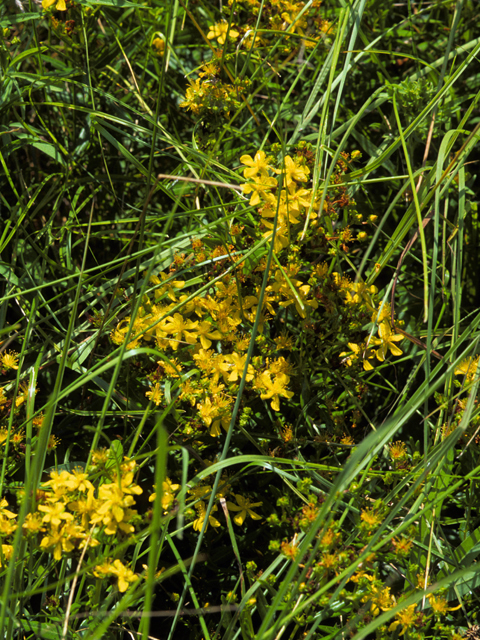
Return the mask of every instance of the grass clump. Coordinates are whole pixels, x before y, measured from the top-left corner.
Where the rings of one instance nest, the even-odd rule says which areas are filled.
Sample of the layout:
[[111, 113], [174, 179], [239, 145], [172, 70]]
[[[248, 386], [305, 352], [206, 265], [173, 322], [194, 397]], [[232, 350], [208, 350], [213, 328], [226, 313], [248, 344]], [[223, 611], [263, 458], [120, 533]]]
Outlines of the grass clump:
[[479, 70], [476, 5], [470, 0], [420, 3], [241, 1], [215, 6], [202, 2], [16, 1], [0, 9], [1, 298], [0, 305], [0, 636], [7, 638], [200, 638], [209, 639], [392, 638], [457, 640], [479, 636], [480, 609], [478, 601], [479, 361], [477, 172]]

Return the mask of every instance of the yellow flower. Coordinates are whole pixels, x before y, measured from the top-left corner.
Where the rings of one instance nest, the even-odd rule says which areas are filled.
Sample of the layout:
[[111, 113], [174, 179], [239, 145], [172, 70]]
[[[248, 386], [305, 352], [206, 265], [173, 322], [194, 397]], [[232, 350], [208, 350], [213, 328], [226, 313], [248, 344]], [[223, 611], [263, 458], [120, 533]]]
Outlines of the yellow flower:
[[[172, 484], [171, 480], [167, 477], [163, 483], [162, 504], [162, 508], [166, 511], [168, 511], [172, 505], [174, 500], [174, 492], [180, 488], [180, 484]], [[149, 498], [149, 502], [154, 502], [157, 496], [155, 491]]]
[[255, 178], [258, 173], [264, 176], [268, 176], [268, 172], [269, 166], [267, 161], [265, 152], [261, 150], [255, 154], [253, 160], [250, 155], [244, 155], [240, 157], [240, 162], [248, 167], [244, 169], [243, 174], [246, 179]]
[[379, 525], [382, 520], [381, 515], [373, 510], [362, 510], [361, 515], [361, 519], [363, 523], [363, 527], [368, 530], [372, 529]]
[[155, 290], [155, 301], [162, 297], [166, 293], [168, 294], [168, 298], [174, 302], [176, 301], [175, 289], [182, 289], [185, 285], [185, 281], [172, 281], [170, 276], [162, 271], [159, 276], [153, 275], [149, 278], [151, 283], [157, 285], [164, 284]]
[[[7, 560], [8, 562], [11, 558], [13, 553], [13, 545], [3, 544], [1, 546], [1, 555], [3, 560]], [[0, 567], [4, 566], [3, 565], [2, 561], [0, 559]]]
[[6, 369], [11, 369], [18, 370], [18, 353], [11, 351], [13, 352], [5, 352], [1, 358], [3, 367]]
[[133, 533], [134, 527], [128, 522], [137, 512], [129, 508], [135, 502], [133, 496], [124, 494], [137, 493], [142, 492], [141, 488], [134, 485], [130, 488], [127, 486], [133, 477], [133, 473], [129, 473], [121, 481], [121, 486], [116, 483], [108, 483], [101, 485], [98, 491], [98, 502], [94, 513], [90, 519], [91, 524], [103, 523], [105, 526], [105, 533], [108, 535], [115, 535], [118, 527], [125, 533]]
[[22, 527], [28, 534], [33, 535], [43, 530], [42, 523], [42, 519], [40, 514], [36, 513], [32, 514], [33, 513], [28, 513], [22, 526]]
[[176, 378], [180, 377], [180, 374], [183, 369], [182, 365], [175, 359], [173, 358], [169, 361], [165, 361], [161, 360], [156, 363], [161, 367], [162, 367], [166, 375], [170, 377]]
[[[238, 379], [242, 377], [244, 371], [247, 355], [240, 355], [235, 352], [225, 357], [233, 365], [228, 378], [228, 381], [233, 382], [237, 382]], [[247, 370], [246, 381], [248, 382], [254, 379], [254, 370], [251, 364], [249, 364]]]
[[457, 367], [454, 371], [454, 375], [461, 375], [466, 376], [467, 382], [472, 382], [475, 376], [478, 366], [480, 355], [475, 357], [469, 357], [463, 360]]
[[61, 502], [57, 502], [52, 505], [39, 505], [37, 510], [44, 512], [45, 514], [42, 518], [42, 522], [49, 524], [53, 527], [58, 528], [62, 522], [62, 520], [69, 521], [73, 520], [73, 515], [65, 511], [65, 504]]
[[65, 536], [64, 528], [60, 528], [53, 526], [50, 531], [42, 540], [39, 548], [46, 549], [53, 547], [53, 553], [54, 559], [58, 561], [62, 558], [62, 551], [69, 552], [75, 548], [69, 537]]
[[286, 183], [287, 187], [291, 185], [292, 181], [299, 181], [303, 182], [307, 180], [310, 172], [309, 168], [305, 165], [301, 165], [293, 160], [290, 156], [285, 156]]
[[210, 322], [204, 321], [200, 323], [196, 332], [204, 349], [209, 349], [212, 343], [212, 340], [222, 340], [222, 334], [218, 330], [214, 329], [212, 331], [212, 326]]
[[396, 614], [394, 622], [391, 623], [388, 629], [389, 632], [394, 631], [400, 625], [402, 626], [402, 630], [399, 635], [404, 635], [406, 631], [416, 623], [417, 617], [416, 606], [417, 605], [413, 604], [397, 614]]
[[237, 38], [241, 34], [233, 28], [233, 24], [230, 25], [230, 30], [228, 23], [224, 22], [219, 22], [209, 27], [209, 32], [206, 37], [210, 40], [216, 38], [219, 44], [224, 45], [227, 35], [227, 31], [229, 37], [233, 39]]
[[5, 517], [9, 519], [17, 518], [16, 514], [5, 508], [8, 507], [8, 503], [6, 499], [2, 498], [0, 502], [0, 514]]
[[87, 497], [86, 499], [81, 499], [68, 503], [68, 508], [73, 511], [79, 516], [80, 516], [83, 528], [85, 529], [89, 528], [89, 524], [91, 516], [95, 511], [97, 507], [97, 501], [94, 496], [94, 489], [92, 485], [92, 489], [88, 490]]
[[[197, 510], [198, 514], [198, 518], [194, 521], [193, 526], [194, 530], [201, 531], [204, 522], [206, 517], [206, 509], [204, 501], [200, 501], [194, 506]], [[208, 522], [205, 531], [208, 527], [208, 523], [214, 527], [218, 527], [222, 524], [215, 518], [211, 515], [209, 515]], [[213, 505], [212, 511], [216, 511], [218, 506]]]
[[163, 394], [159, 383], [156, 383], [154, 387], [145, 393], [146, 397], [150, 400], [157, 406], [161, 403], [162, 398]]
[[245, 498], [238, 494], [234, 494], [238, 505], [236, 505], [229, 501], [227, 503], [228, 508], [233, 511], [240, 511], [233, 519], [237, 525], [242, 525], [247, 515], [248, 514], [252, 519], [257, 520], [261, 519], [261, 516], [251, 510], [253, 506], [254, 507], [261, 506], [264, 502], [251, 503], [249, 499]]
[[79, 492], [93, 491], [94, 487], [92, 483], [88, 480], [88, 474], [84, 473], [81, 468], [75, 468], [72, 473], [68, 473], [68, 476], [65, 481], [65, 486], [70, 492], [81, 491]]
[[240, 185], [245, 194], [252, 193], [249, 203], [252, 206], [258, 205], [261, 201], [260, 195], [265, 198], [265, 192], [266, 192], [277, 186], [277, 182], [275, 178], [267, 176], [262, 175], [254, 177], [254, 182]]
[[113, 575], [117, 577], [118, 581], [118, 588], [121, 593], [125, 592], [128, 588], [129, 584], [138, 580], [139, 576], [126, 566], [117, 558], [112, 564], [108, 559], [101, 564], [96, 566], [93, 572], [96, 577], [101, 579]]
[[165, 42], [162, 38], [158, 37], [156, 37], [152, 42], [152, 46], [154, 47], [156, 55], [161, 56], [165, 55], [164, 54], [165, 46]]
[[106, 447], [102, 447], [104, 448], [94, 450], [92, 453], [92, 463], [95, 467], [96, 466], [102, 465], [106, 463], [108, 459], [108, 455], [109, 451]]
[[118, 588], [121, 593], [125, 592], [128, 589], [129, 583], [132, 583], [138, 580], [138, 576], [130, 569], [124, 565], [122, 563], [118, 558], [113, 563], [111, 570], [112, 574], [117, 576], [118, 580]]
[[[28, 383], [22, 383], [19, 390], [20, 392], [17, 396], [15, 400], [15, 406], [18, 407], [22, 405], [27, 399], [29, 395], [30, 389], [29, 391]], [[37, 389], [34, 389], [34, 393], [37, 393]]]
[[56, 5], [55, 9], [58, 11], [66, 11], [67, 9], [65, 2], [65, 0], [42, 0], [42, 6], [45, 11], [47, 9], [56, 3]]
[[448, 607], [448, 602], [446, 598], [442, 596], [435, 597], [434, 595], [429, 595], [428, 597], [430, 605], [433, 611], [435, 616], [441, 616], [445, 615], [450, 611], [454, 611], [460, 609], [462, 605], [461, 604], [455, 607]]
[[11, 521], [3, 515], [0, 515], [0, 536], [5, 537], [11, 535], [17, 528], [17, 524]]
[[403, 341], [404, 337], [400, 334], [392, 334], [391, 326], [388, 320], [384, 320], [379, 326], [379, 331], [378, 331], [380, 338], [371, 338], [370, 342], [375, 345], [381, 345], [379, 349], [376, 350], [376, 356], [378, 360], [383, 362], [387, 354], [389, 349], [393, 356], [400, 356], [403, 352], [395, 344], [395, 342]]
[[61, 440], [54, 435], [53, 434], [49, 436], [49, 439], [47, 445], [47, 452], [50, 452], [56, 449], [57, 447], [61, 442]]
[[189, 320], [185, 320], [181, 314], [175, 313], [173, 317], [169, 316], [165, 321], [161, 323], [161, 328], [166, 334], [175, 335], [172, 345], [173, 350], [177, 350], [182, 339], [189, 344], [194, 344], [196, 341], [196, 334], [193, 330], [197, 329], [198, 321], [193, 322]]
[[272, 399], [271, 406], [274, 411], [280, 411], [280, 405], [279, 400], [280, 396], [285, 397], [289, 399], [293, 397], [294, 393], [285, 389], [289, 381], [289, 377], [286, 374], [282, 373], [275, 377], [274, 381], [271, 380], [269, 372], [264, 372], [256, 381], [256, 388], [265, 388], [265, 391], [260, 394], [261, 399]]

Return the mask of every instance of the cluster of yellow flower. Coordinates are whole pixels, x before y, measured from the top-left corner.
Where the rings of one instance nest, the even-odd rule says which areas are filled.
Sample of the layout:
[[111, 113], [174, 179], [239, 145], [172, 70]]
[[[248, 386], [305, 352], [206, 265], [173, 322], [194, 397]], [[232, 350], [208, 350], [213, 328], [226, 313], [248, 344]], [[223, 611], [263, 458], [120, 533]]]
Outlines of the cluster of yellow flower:
[[235, 81], [234, 84], [226, 83], [221, 80], [220, 67], [219, 63], [213, 60], [202, 65], [198, 74], [199, 78], [190, 82], [190, 86], [186, 90], [185, 100], [180, 103], [180, 107], [188, 109], [197, 117], [208, 115], [210, 119], [215, 118], [219, 116], [228, 118], [232, 109], [238, 109], [242, 92], [249, 84], [248, 78], [241, 81]]
[[[187, 296], [184, 292], [186, 281], [177, 276], [175, 270], [149, 277], [152, 288], [144, 297], [137, 317], [125, 317], [111, 333], [111, 341], [120, 346], [129, 331], [128, 349], [153, 341], [162, 358], [149, 376], [150, 388], [146, 392], [147, 398], [157, 406], [164, 402], [165, 385], [168, 380], [169, 394], [178, 389], [175, 398], [182, 406], [185, 435], [196, 436], [206, 428], [212, 436], [220, 435], [222, 426], [227, 431], [240, 380], [245, 376], [246, 392], [269, 402], [273, 411], [280, 412], [280, 399], [291, 400], [295, 395], [290, 386], [297, 367], [286, 357], [296, 342], [296, 330], [302, 330], [301, 340], [310, 340], [312, 350], [326, 332], [332, 335], [332, 322], [337, 327], [332, 344], [333, 356], [353, 370], [355, 361], [359, 360], [366, 371], [372, 370], [371, 358], [375, 356], [382, 363], [389, 351], [398, 357], [402, 352], [395, 344], [404, 337], [391, 331], [389, 305], [379, 302], [376, 287], [353, 282], [347, 277], [335, 272], [324, 261], [313, 265], [302, 248], [318, 245], [326, 254], [337, 241], [348, 251], [346, 244], [355, 240], [349, 226], [333, 238], [320, 224], [323, 218], [318, 212], [322, 192], [310, 185], [312, 158], [308, 148], [300, 145], [296, 153], [284, 156], [278, 164], [262, 150], [252, 156], [242, 155], [243, 175], [248, 181], [242, 186], [244, 193], [251, 194], [249, 205], [258, 209], [254, 238], [242, 235], [240, 225], [231, 236], [234, 244], [209, 247], [206, 239], [192, 242], [194, 253], [188, 263], [190, 269], [199, 269], [199, 262], [218, 270], [228, 265], [233, 272], [219, 277], [208, 293]], [[275, 268], [271, 268], [261, 304], [262, 277], [266, 266], [264, 258], [233, 269], [232, 253], [241, 252], [244, 239], [247, 246], [263, 237], [274, 243]], [[331, 219], [338, 215], [336, 206], [346, 209], [351, 203], [346, 194], [337, 190], [338, 198], [326, 197], [324, 211]], [[261, 348], [247, 363], [248, 336], [257, 318]], [[347, 338], [363, 334], [365, 340], [361, 343]], [[302, 233], [308, 221], [315, 233]], [[362, 327], [370, 322], [372, 329], [368, 332]], [[341, 351], [342, 344], [350, 348], [351, 352]], [[378, 338], [373, 334], [378, 326]]]
[[[52, 554], [55, 560], [60, 560], [63, 555], [85, 547], [92, 549], [112, 538], [118, 540], [119, 535], [130, 535], [135, 532], [134, 522], [140, 518], [134, 508], [135, 497], [144, 491], [133, 481], [137, 466], [136, 461], [125, 458], [121, 464], [107, 468], [109, 450], [99, 450], [93, 454], [93, 464], [88, 474], [78, 467], [72, 471], [51, 471], [49, 480], [42, 485], [36, 496], [36, 509], [28, 513], [22, 526], [25, 533], [40, 549]], [[95, 568], [94, 575], [98, 577], [113, 575], [117, 576], [119, 591], [125, 591], [129, 582], [136, 580], [138, 576], [122, 565], [119, 558], [112, 563], [109, 559]], [[3, 541], [3, 557], [7, 559], [12, 556], [13, 548], [8, 540], [15, 532], [17, 515], [8, 509], [8, 502], [3, 498], [0, 504], [0, 531]], [[100, 472], [103, 479], [96, 489], [90, 478], [97, 477]]]
[[[381, 569], [386, 564], [394, 562], [398, 571], [409, 571], [407, 565], [414, 542], [415, 536], [413, 528], [408, 535], [400, 535], [391, 539], [390, 543], [369, 554], [350, 576], [348, 589], [342, 589], [337, 597], [352, 609], [351, 620], [357, 612], [356, 623], [362, 625], [385, 612], [391, 610], [416, 592], [424, 590], [426, 576], [413, 574], [413, 586], [402, 593], [400, 597], [396, 596], [380, 575]], [[341, 525], [335, 521], [319, 534], [316, 555], [309, 558], [310, 568], [304, 581], [299, 586], [300, 593], [306, 596], [312, 595], [334, 578], [357, 564], [353, 561], [357, 553], [355, 545], [364, 548], [365, 542], [371, 539], [384, 519], [382, 508], [361, 508], [357, 530], [360, 536], [353, 542], [351, 536], [347, 545]], [[383, 637], [396, 631], [400, 637], [409, 632], [409, 637], [416, 637], [415, 633], [420, 630], [425, 630], [430, 623], [437, 624], [448, 612], [458, 609], [461, 605], [450, 607], [447, 598], [441, 592], [436, 595], [430, 594], [426, 596], [430, 606], [426, 613], [419, 610], [415, 603], [395, 614], [393, 621], [382, 629]], [[293, 521], [298, 524], [301, 530], [307, 531], [318, 515], [321, 502], [311, 493], [308, 504], [304, 505]], [[287, 558], [294, 559], [298, 554], [298, 532], [290, 539], [286, 538], [281, 542], [275, 539], [271, 543], [271, 548], [279, 551]], [[292, 519], [291, 516], [281, 522], [274, 518], [276, 526], [281, 526], [282, 532], [291, 525]]]
[[[236, 45], [240, 45], [247, 49], [263, 47], [271, 48], [282, 32], [284, 35], [284, 42], [281, 47], [283, 54], [297, 51], [300, 47], [313, 48], [329, 34], [333, 33], [332, 24], [321, 16], [320, 12], [321, 2], [317, 0], [308, 3], [302, 2], [292, 2], [288, 0], [276, 0], [263, 4], [255, 0], [230, 0], [224, 7], [225, 14], [236, 22], [221, 21], [211, 25], [207, 37], [223, 47], [227, 41]], [[260, 18], [257, 26], [259, 12]]]

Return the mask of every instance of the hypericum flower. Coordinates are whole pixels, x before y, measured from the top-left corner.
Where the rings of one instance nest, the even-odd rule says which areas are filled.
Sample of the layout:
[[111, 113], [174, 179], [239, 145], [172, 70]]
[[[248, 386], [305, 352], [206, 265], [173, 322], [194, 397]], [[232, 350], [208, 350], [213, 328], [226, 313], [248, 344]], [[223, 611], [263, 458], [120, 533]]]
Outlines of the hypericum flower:
[[[135, 502], [132, 495], [125, 495], [127, 487], [128, 481], [124, 483], [123, 477], [120, 486], [116, 483], [108, 483], [101, 485], [98, 491], [98, 505], [94, 513], [89, 520], [91, 524], [103, 523], [105, 526], [105, 533], [108, 535], [114, 535], [119, 527], [125, 533], [133, 533], [134, 528], [129, 521], [137, 512], [129, 508]], [[138, 487], [141, 493], [142, 488]]]
[[370, 510], [362, 510], [361, 514], [361, 518], [363, 525], [365, 529], [370, 530], [374, 528], [382, 522], [382, 516], [378, 512], [368, 509]]
[[51, 434], [47, 443], [47, 452], [49, 453], [57, 448], [57, 447], [61, 442], [61, 440], [55, 436], [56, 435]]
[[448, 602], [446, 598], [442, 596], [435, 597], [437, 596], [431, 595], [427, 596], [431, 607], [433, 611], [435, 616], [441, 616], [445, 615], [450, 611], [454, 611], [459, 609], [463, 606], [461, 604], [455, 607], [448, 607]]
[[389, 445], [389, 453], [392, 461], [396, 463], [404, 461], [407, 457], [407, 448], [405, 443], [401, 441], [397, 441]]
[[2, 364], [5, 369], [11, 369], [18, 370], [18, 354], [13, 351], [9, 352], [6, 352], [1, 356]]
[[175, 359], [173, 358], [169, 361], [163, 360], [157, 361], [157, 364], [162, 367], [166, 375], [170, 377], [176, 378], [180, 377], [180, 374], [183, 369], [182, 365]]
[[[194, 530], [201, 531], [204, 522], [206, 517], [206, 507], [204, 501], [200, 501], [194, 506], [197, 510], [198, 514], [198, 518], [194, 521], [193, 526]], [[211, 515], [209, 515], [207, 524], [205, 530], [207, 529], [209, 524], [215, 527], [221, 526], [221, 523], [215, 518]], [[217, 511], [217, 506], [213, 504], [212, 511]]]
[[399, 558], [406, 558], [409, 556], [411, 548], [413, 545], [413, 541], [409, 539], [404, 537], [398, 538], [392, 538], [392, 546], [395, 553]]
[[33, 535], [43, 530], [42, 523], [42, 516], [38, 513], [28, 513], [23, 523], [22, 527], [29, 535]]
[[212, 343], [212, 340], [222, 340], [222, 334], [216, 329], [212, 329], [211, 323], [207, 321], [202, 321], [198, 326], [196, 332], [204, 349], [209, 349]]
[[193, 496], [195, 500], [197, 500], [206, 496], [210, 494], [212, 489], [212, 485], [204, 485], [202, 486], [197, 486], [188, 490], [188, 493], [193, 495], [191, 496]]
[[205, 95], [205, 90], [202, 88], [200, 79], [196, 79], [195, 81], [191, 83], [189, 87], [187, 87], [186, 91], [185, 100], [178, 105], [182, 108], [189, 108], [193, 113], [198, 114], [203, 106], [202, 100]]
[[42, 518], [42, 522], [50, 524], [53, 527], [59, 527], [63, 521], [69, 521], [73, 520], [73, 515], [65, 511], [65, 504], [61, 502], [57, 502], [52, 505], [38, 505], [38, 510], [44, 512], [45, 514]]
[[198, 327], [198, 321], [193, 322], [189, 320], [184, 320], [183, 316], [179, 313], [175, 313], [173, 317], [169, 316], [165, 321], [161, 323], [161, 329], [168, 335], [173, 335], [175, 338], [171, 345], [173, 350], [177, 350], [182, 339], [189, 344], [194, 344], [196, 341], [196, 333], [192, 332]]
[[455, 368], [454, 373], [456, 375], [462, 375], [466, 377], [467, 382], [472, 382], [474, 378], [477, 371], [478, 365], [480, 359], [480, 355], [472, 358], [472, 356], [465, 359]]
[[102, 447], [104, 448], [94, 450], [92, 453], [92, 463], [95, 467], [96, 466], [102, 465], [106, 463], [108, 459], [109, 450], [105, 447]]
[[379, 326], [379, 331], [378, 331], [380, 338], [371, 337], [370, 343], [377, 345], [382, 345], [375, 351], [377, 359], [383, 362], [387, 354], [389, 348], [393, 356], [400, 356], [403, 352], [395, 344], [395, 342], [403, 341], [404, 337], [400, 334], [393, 334], [390, 324], [388, 320], [384, 320]]
[[42, 8], [45, 10], [52, 6], [52, 5], [56, 4], [55, 9], [58, 11], [66, 11], [67, 9], [66, 5], [65, 0], [42, 0]]
[[230, 30], [227, 22], [219, 22], [209, 27], [209, 32], [206, 37], [210, 40], [216, 38], [219, 44], [223, 45], [226, 41], [227, 33], [228, 31], [228, 36], [233, 39], [237, 38], [241, 34], [233, 28], [233, 24], [230, 25]]
[[112, 574], [117, 576], [118, 580], [118, 588], [121, 593], [125, 592], [128, 588], [129, 584], [135, 582], [139, 577], [130, 569], [124, 565], [122, 563], [118, 558], [113, 563], [111, 570]]
[[306, 165], [302, 165], [295, 161], [289, 156], [285, 156], [285, 160], [286, 182], [287, 187], [291, 185], [292, 181], [299, 181], [303, 182], [307, 180], [310, 169]]
[[346, 302], [350, 304], [356, 304], [365, 303], [368, 309], [374, 312], [374, 316], [372, 317], [372, 321], [376, 320], [379, 324], [390, 316], [390, 307], [387, 302], [383, 305], [382, 310], [378, 316], [375, 310], [372, 296], [378, 293], [378, 288], [373, 285], [369, 286], [362, 282], [354, 282], [346, 281], [342, 289], [346, 297]]
[[209, 427], [215, 417], [216, 419], [218, 411], [216, 407], [208, 396], [203, 403], [198, 403], [197, 408], [203, 421]]
[[92, 483], [88, 480], [88, 474], [83, 472], [82, 468], [75, 468], [72, 473], [68, 473], [68, 476], [65, 482], [66, 488], [71, 492], [79, 491], [80, 492], [93, 491], [94, 487]]
[[11, 511], [6, 508], [7, 506], [8, 508], [8, 503], [6, 499], [2, 498], [0, 502], [0, 514], [8, 519], [13, 519], [17, 517], [17, 515]]
[[2, 445], [7, 441], [9, 430], [3, 427], [0, 430], [0, 445]]
[[38, 429], [40, 429], [42, 426], [44, 418], [44, 414], [42, 413], [39, 414], [33, 418], [32, 422], [34, 426]]
[[[15, 406], [18, 407], [24, 403], [27, 399], [29, 395], [29, 391], [28, 383], [21, 383], [20, 387], [19, 392], [15, 400]], [[33, 393], [37, 393], [38, 389], [34, 388]]]
[[413, 604], [408, 607], [402, 611], [396, 614], [394, 622], [392, 622], [388, 628], [388, 631], [395, 631], [398, 626], [402, 624], [402, 630], [399, 635], [403, 635], [413, 626], [414, 626], [417, 620], [419, 612], [416, 612], [416, 604]]
[[[247, 354], [241, 355], [235, 352], [225, 357], [232, 365], [228, 379], [228, 381], [232, 382], [236, 382], [240, 378], [241, 378], [244, 372]], [[255, 372], [251, 364], [249, 364], [247, 369], [246, 380], [248, 382], [253, 380]]]
[[[2, 544], [1, 547], [1, 555], [4, 560], [9, 561], [11, 558], [13, 554], [13, 546], [8, 544]], [[4, 566], [3, 565], [1, 559], [0, 560], [0, 567]]]
[[25, 437], [25, 433], [23, 430], [15, 433], [11, 435], [11, 441], [14, 446], [16, 446], [20, 445], [23, 441]]
[[156, 55], [161, 56], [165, 55], [164, 54], [165, 46], [165, 42], [162, 38], [158, 37], [157, 37], [152, 41], [152, 45], [155, 50]]
[[243, 174], [246, 179], [255, 178], [259, 172], [263, 176], [268, 176], [268, 171], [269, 167], [266, 155], [264, 151], [260, 150], [255, 155], [253, 159], [250, 155], [244, 155], [240, 157], [240, 162], [248, 167], [244, 169]]
[[185, 281], [173, 281], [167, 273], [161, 272], [158, 276], [153, 274], [150, 278], [150, 281], [152, 284], [159, 285], [163, 283], [163, 285], [155, 290], [155, 300], [157, 300], [167, 293], [169, 298], [174, 302], [177, 300], [176, 295], [175, 289], [182, 289], [185, 285]]
[[54, 493], [53, 502], [58, 501], [62, 495], [63, 495], [67, 492], [67, 488], [66, 483], [70, 475], [65, 469], [60, 472], [54, 471], [50, 472], [50, 480], [43, 483], [43, 487], [51, 487]]
[[251, 503], [249, 499], [243, 497], [239, 494], [235, 494], [235, 498], [238, 504], [236, 505], [229, 501], [227, 503], [228, 508], [233, 511], [238, 511], [239, 513], [233, 518], [234, 522], [238, 525], [242, 525], [247, 515], [248, 514], [252, 519], [257, 520], [261, 519], [260, 515], [252, 511], [252, 508], [255, 507], [261, 506], [264, 502]]
[[348, 343], [348, 347], [352, 350], [352, 354], [350, 355], [346, 352], [339, 353], [340, 357], [347, 356], [343, 361], [348, 365], [346, 366], [352, 366], [353, 362], [360, 356], [362, 356], [363, 362], [363, 367], [365, 371], [369, 371], [375, 368], [367, 361], [373, 357], [372, 349], [365, 349], [364, 345], [352, 343]]
[[289, 558], [293, 560], [295, 559], [298, 554], [298, 547], [295, 540], [292, 540], [292, 542], [284, 541], [281, 544], [281, 550], [284, 555]]
[[295, 345], [295, 341], [294, 337], [290, 336], [284, 331], [278, 337], [274, 338], [274, 342], [275, 342], [279, 350], [287, 350], [291, 351]]
[[261, 201], [261, 197], [259, 196], [265, 197], [264, 193], [277, 186], [277, 181], [275, 178], [261, 175], [255, 177], [253, 182], [240, 185], [245, 194], [252, 193], [249, 203], [252, 206], [258, 205]]
[[371, 601], [370, 613], [374, 616], [378, 616], [382, 611], [386, 611], [392, 608], [395, 604], [394, 596], [391, 595], [389, 587], [382, 586], [382, 589], [372, 584], [369, 594], [362, 598], [361, 602]]
[[94, 489], [92, 485], [92, 489], [88, 490], [86, 499], [79, 499], [75, 501], [68, 503], [68, 508], [74, 512], [81, 517], [82, 526], [85, 530], [89, 528], [90, 517], [94, 514], [96, 510], [98, 505], [97, 501], [94, 496]]
[[298, 14], [294, 14], [294, 9], [296, 5], [291, 5], [291, 9], [292, 13], [282, 12], [281, 16], [285, 22], [289, 26], [285, 29], [290, 33], [294, 33], [296, 30], [299, 34], [304, 35], [303, 29], [307, 27], [307, 21], [303, 18], [296, 19]]
[[161, 388], [159, 383], [157, 382], [154, 387], [145, 393], [146, 397], [150, 400], [157, 406], [161, 403], [163, 395]]
[[118, 579], [118, 588], [121, 593], [125, 592], [128, 588], [129, 584], [139, 579], [139, 576], [126, 566], [117, 558], [113, 563], [109, 560], [105, 560], [103, 563], [96, 566], [93, 572], [96, 577], [102, 579], [108, 576], [116, 576]]
[[55, 560], [60, 560], [62, 556], [62, 551], [68, 553], [72, 551], [75, 547], [70, 538], [65, 536], [63, 528], [52, 526], [48, 535], [44, 536], [40, 544], [40, 548], [45, 549], [53, 548], [53, 555]]
[[280, 396], [285, 397], [289, 399], [293, 397], [294, 393], [285, 389], [289, 381], [289, 377], [283, 373], [276, 376], [274, 381], [271, 380], [269, 372], [268, 371], [261, 374], [256, 380], [255, 384], [256, 388], [263, 388], [266, 390], [260, 394], [261, 399], [272, 399], [271, 406], [274, 411], [280, 411], [280, 404], [279, 400]]
[[11, 535], [17, 528], [17, 523], [13, 522], [4, 516], [0, 514], [0, 537], [5, 537]]
[[[167, 477], [162, 484], [163, 489], [162, 498], [162, 507], [164, 511], [168, 511], [172, 505], [174, 500], [174, 492], [180, 488], [180, 484], [172, 484], [171, 480]], [[149, 498], [149, 502], [154, 502], [157, 496], [155, 491]]]

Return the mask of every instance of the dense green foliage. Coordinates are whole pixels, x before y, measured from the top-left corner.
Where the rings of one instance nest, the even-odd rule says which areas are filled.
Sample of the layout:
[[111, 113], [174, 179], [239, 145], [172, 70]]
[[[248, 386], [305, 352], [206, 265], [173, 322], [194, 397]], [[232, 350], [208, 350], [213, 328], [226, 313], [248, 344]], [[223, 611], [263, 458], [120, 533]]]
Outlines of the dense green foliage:
[[199, 0], [13, 0], [0, 7], [0, 638], [168, 638], [265, 640], [310, 638], [449, 639], [479, 638], [480, 606], [476, 560], [480, 551], [479, 271], [478, 166], [480, 75], [479, 11], [476, 1], [310, 0], [232, 0], [215, 5]]

